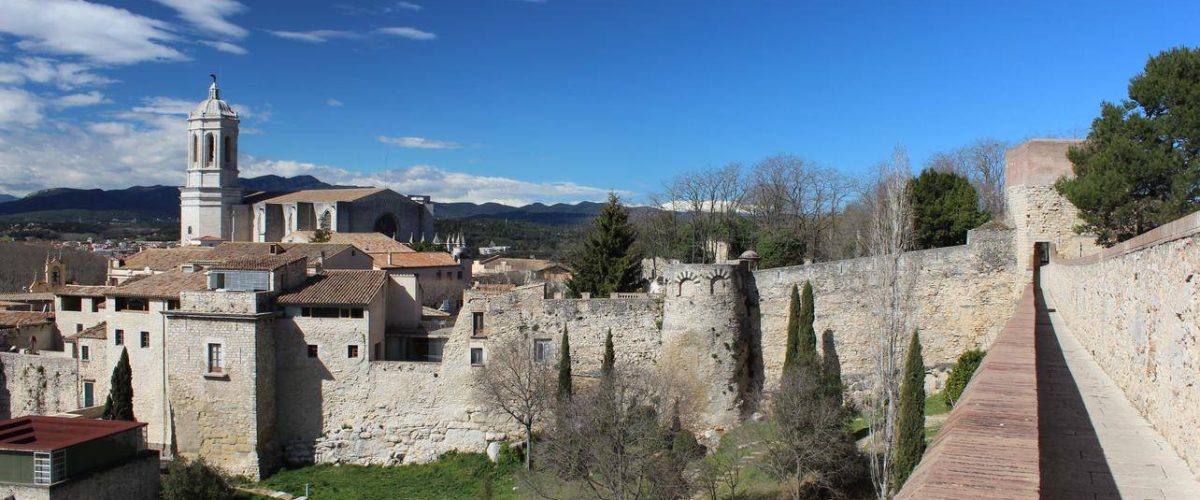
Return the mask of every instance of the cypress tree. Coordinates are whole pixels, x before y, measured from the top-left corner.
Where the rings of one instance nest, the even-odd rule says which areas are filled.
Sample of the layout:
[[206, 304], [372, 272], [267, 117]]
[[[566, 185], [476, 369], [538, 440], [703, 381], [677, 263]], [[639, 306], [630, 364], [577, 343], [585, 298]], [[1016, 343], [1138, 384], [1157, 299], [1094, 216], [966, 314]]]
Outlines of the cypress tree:
[[107, 398], [102, 417], [107, 420], [113, 420], [134, 421], [133, 402], [132, 373], [127, 352], [123, 347], [121, 356], [112, 373], [110, 387], [110, 393]]
[[817, 354], [816, 347], [816, 338], [814, 325], [815, 319], [815, 309], [812, 285], [810, 281], [806, 281], [801, 296], [801, 303], [799, 315], [798, 350], [798, 365], [802, 367], [809, 376], [816, 376], [820, 370], [820, 359]]
[[573, 391], [572, 380], [572, 372], [568, 328], [564, 325], [561, 341], [559, 362], [558, 383], [558, 395], [559, 399], [564, 401], [570, 399]]
[[794, 284], [791, 289], [789, 303], [789, 308], [786, 333], [786, 341], [784, 367], [785, 372], [796, 366], [799, 348], [800, 310], [800, 301], [797, 287]]
[[605, 349], [601, 367], [601, 376], [602, 380], [609, 380], [612, 375], [615, 363], [615, 352], [612, 337], [612, 331], [609, 329], [606, 336], [605, 345]]
[[843, 403], [843, 386], [841, 378], [840, 361], [835, 346], [833, 331], [828, 329], [823, 332], [823, 355], [821, 372], [823, 383], [826, 393], [826, 397], [830, 403], [840, 407]]
[[925, 449], [924, 424], [924, 407], [925, 403], [924, 382], [924, 368], [918, 331], [914, 330], [902, 374], [896, 433], [896, 443], [893, 460], [894, 467], [893, 482], [894, 491], [898, 491], [918, 464]]
[[610, 193], [608, 201], [597, 216], [581, 251], [572, 262], [574, 269], [573, 277], [567, 283], [571, 292], [576, 295], [588, 292], [598, 297], [607, 296], [615, 292], [625, 292], [636, 291], [641, 285], [641, 254], [635, 249], [636, 231], [628, 219], [628, 212], [615, 194]]

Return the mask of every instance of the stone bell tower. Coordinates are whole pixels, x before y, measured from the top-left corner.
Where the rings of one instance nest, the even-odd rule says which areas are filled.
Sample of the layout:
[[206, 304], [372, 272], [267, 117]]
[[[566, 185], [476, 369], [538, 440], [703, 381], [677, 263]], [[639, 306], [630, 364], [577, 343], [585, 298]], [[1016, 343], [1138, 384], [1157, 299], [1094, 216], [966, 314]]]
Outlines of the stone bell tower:
[[242, 203], [242, 191], [239, 186], [237, 161], [239, 120], [237, 113], [221, 98], [215, 75], [211, 75], [213, 80], [208, 91], [208, 96], [188, 117], [187, 177], [185, 186], [181, 190], [181, 244], [198, 244], [200, 238], [207, 236], [216, 237], [229, 241], [233, 239], [234, 206]]

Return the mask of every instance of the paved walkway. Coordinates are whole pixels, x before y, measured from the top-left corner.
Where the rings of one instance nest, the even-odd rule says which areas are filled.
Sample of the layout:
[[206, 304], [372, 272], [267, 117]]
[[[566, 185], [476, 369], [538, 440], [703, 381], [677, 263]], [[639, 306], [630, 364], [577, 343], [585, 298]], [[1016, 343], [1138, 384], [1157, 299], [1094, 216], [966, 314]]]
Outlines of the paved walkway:
[[1057, 313], [1049, 312], [1038, 319], [1039, 414], [1054, 417], [1041, 419], [1042, 498], [1076, 498], [1169, 499], [1200, 499], [1200, 484], [1184, 462], [1158, 433], [1134, 408], [1114, 382], [1107, 376], [1077, 340]]

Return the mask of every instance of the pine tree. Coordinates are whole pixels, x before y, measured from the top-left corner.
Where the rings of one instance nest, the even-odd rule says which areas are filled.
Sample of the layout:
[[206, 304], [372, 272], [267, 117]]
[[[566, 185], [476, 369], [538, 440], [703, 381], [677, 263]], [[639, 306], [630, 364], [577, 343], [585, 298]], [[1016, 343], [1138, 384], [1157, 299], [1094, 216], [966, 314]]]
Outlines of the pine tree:
[[821, 373], [826, 394], [826, 398], [833, 404], [840, 407], [843, 403], [843, 393], [844, 389], [841, 378], [840, 360], [837, 353], [832, 330], [825, 330], [823, 334], [823, 356]]
[[925, 403], [924, 382], [925, 371], [922, 358], [922, 352], [918, 332], [914, 330], [911, 340], [902, 376], [896, 426], [896, 442], [893, 461], [894, 466], [893, 487], [895, 491], [899, 490], [920, 461], [925, 449], [924, 424], [924, 407]]
[[121, 356], [111, 375], [110, 393], [106, 401], [102, 417], [106, 420], [115, 420], [134, 421], [133, 402], [132, 373], [127, 352], [123, 347]]
[[570, 399], [573, 392], [572, 371], [568, 329], [564, 324], [561, 342], [560, 350], [558, 380], [558, 389], [557, 391], [560, 401], [565, 401]]
[[635, 249], [636, 231], [628, 219], [628, 212], [615, 194], [610, 193], [608, 201], [596, 218], [580, 253], [573, 260], [574, 273], [567, 285], [573, 294], [590, 293], [598, 297], [607, 296], [613, 293], [636, 291], [641, 284], [641, 254]]
[[908, 182], [908, 193], [913, 211], [913, 226], [915, 243], [919, 249], [935, 248], [965, 244], [968, 230], [978, 227], [990, 218], [989, 214], [979, 209], [979, 198], [977, 192], [966, 177], [955, 173], [926, 169], [917, 177]]
[[615, 352], [612, 337], [612, 331], [609, 329], [606, 336], [605, 345], [605, 349], [601, 367], [601, 376], [602, 380], [610, 380], [614, 369], [615, 361]]
[[797, 286], [793, 285], [790, 293], [788, 317], [786, 331], [786, 341], [784, 367], [785, 372], [796, 366], [798, 356], [800, 340], [800, 300]]

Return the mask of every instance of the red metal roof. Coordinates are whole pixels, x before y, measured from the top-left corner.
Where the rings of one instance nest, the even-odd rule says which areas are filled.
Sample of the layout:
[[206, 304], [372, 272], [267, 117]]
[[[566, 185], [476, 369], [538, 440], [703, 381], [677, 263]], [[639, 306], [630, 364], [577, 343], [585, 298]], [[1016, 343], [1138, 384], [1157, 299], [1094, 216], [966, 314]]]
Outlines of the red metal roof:
[[141, 422], [99, 420], [32, 415], [15, 419], [0, 421], [0, 450], [25, 451], [52, 451], [66, 448], [82, 443], [114, 435], [142, 427], [148, 424]]

